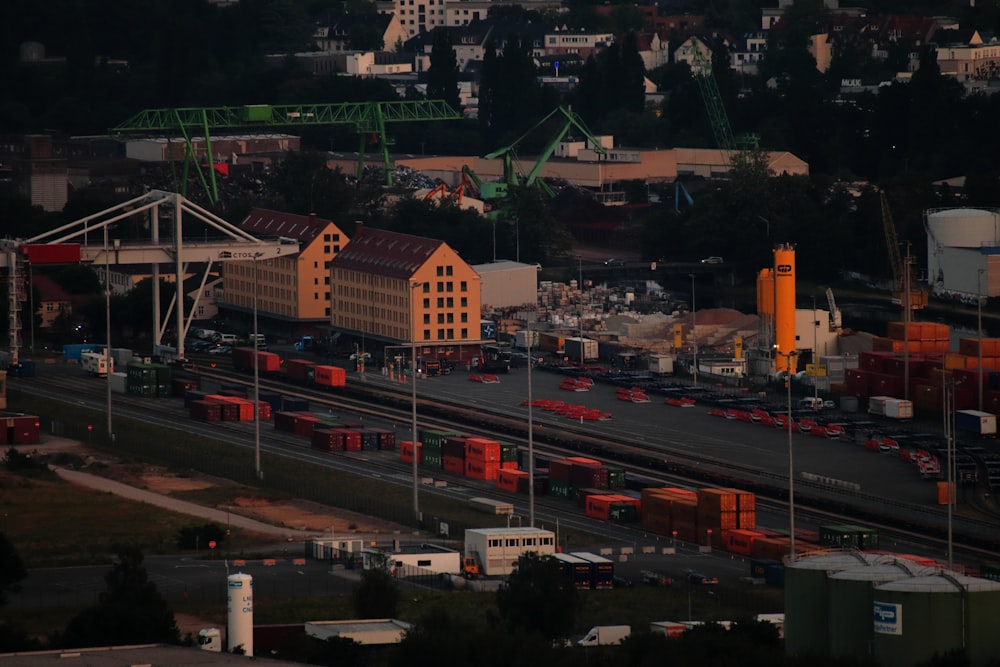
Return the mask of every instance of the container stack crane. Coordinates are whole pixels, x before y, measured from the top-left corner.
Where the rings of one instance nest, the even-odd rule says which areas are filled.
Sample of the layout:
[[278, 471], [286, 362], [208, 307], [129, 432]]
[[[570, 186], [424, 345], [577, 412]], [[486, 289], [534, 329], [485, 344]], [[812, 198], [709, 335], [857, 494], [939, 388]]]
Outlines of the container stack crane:
[[885, 191], [880, 189], [879, 192], [883, 225], [886, 244], [893, 275], [893, 301], [910, 310], [917, 310], [926, 307], [928, 299], [928, 291], [923, 288], [914, 288], [912, 265], [909, 254], [904, 259], [900, 251], [900, 243]]
[[836, 304], [833, 292], [831, 288], [827, 288], [826, 293], [829, 309], [829, 331], [840, 333], [842, 330], [842, 314]]

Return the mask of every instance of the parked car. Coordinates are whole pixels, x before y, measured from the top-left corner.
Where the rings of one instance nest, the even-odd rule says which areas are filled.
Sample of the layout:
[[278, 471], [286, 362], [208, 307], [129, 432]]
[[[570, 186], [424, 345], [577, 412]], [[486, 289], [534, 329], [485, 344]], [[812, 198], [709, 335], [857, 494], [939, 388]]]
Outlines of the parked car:
[[232, 353], [232, 347], [228, 345], [219, 345], [208, 350], [208, 354], [213, 355], [226, 355]]
[[620, 267], [625, 265], [625, 260], [621, 258], [610, 258], [604, 261], [604, 265], [611, 267]]
[[718, 584], [718, 579], [715, 577], [711, 577], [699, 571], [688, 569], [684, 573], [688, 582], [692, 584], [704, 586], [712, 586]]
[[723, 258], [718, 256], [711, 256], [703, 259], [701, 261], [702, 264], [720, 264], [724, 263]]

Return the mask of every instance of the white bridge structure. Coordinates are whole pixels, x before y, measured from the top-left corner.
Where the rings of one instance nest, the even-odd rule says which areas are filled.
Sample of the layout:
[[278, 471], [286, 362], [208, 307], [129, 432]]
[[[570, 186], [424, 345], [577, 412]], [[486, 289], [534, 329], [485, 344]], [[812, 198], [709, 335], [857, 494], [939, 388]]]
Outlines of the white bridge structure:
[[[183, 279], [189, 264], [205, 264], [202, 288], [207, 280], [212, 263], [222, 261], [256, 261], [299, 252], [299, 241], [285, 238], [260, 239], [195, 204], [178, 193], [154, 190], [105, 210], [28, 239], [0, 239], [0, 267], [8, 273], [9, 345], [12, 366], [18, 365], [21, 342], [21, 305], [25, 299], [25, 275], [30, 276], [31, 266], [43, 264], [78, 264], [106, 266], [105, 292], [110, 290], [110, 266], [122, 264], [150, 264], [154, 287], [159, 285], [160, 265], [174, 265], [176, 291], [162, 323], [159, 289], [153, 289], [154, 350], [163, 348], [162, 339], [171, 317], [175, 317], [177, 336], [176, 356], [181, 359], [185, 357], [184, 340], [197, 307], [197, 297], [190, 313], [183, 313]], [[123, 240], [109, 237], [109, 231], [117, 224], [140, 216], [146, 220], [142, 227], [150, 230], [150, 240]], [[190, 218], [199, 221], [221, 234], [222, 240], [192, 240], [184, 238], [184, 221]], [[161, 227], [165, 221], [169, 223], [167, 238], [161, 238]]]

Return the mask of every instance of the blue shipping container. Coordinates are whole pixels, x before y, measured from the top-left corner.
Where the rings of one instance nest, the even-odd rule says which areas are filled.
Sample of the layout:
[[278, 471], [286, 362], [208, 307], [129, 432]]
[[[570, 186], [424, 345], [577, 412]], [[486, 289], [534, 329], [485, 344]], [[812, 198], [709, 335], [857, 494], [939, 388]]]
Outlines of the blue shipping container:
[[69, 361], [71, 360], [78, 361], [82, 360], [82, 353], [88, 351], [95, 349], [95, 344], [71, 344], [63, 346], [63, 361]]

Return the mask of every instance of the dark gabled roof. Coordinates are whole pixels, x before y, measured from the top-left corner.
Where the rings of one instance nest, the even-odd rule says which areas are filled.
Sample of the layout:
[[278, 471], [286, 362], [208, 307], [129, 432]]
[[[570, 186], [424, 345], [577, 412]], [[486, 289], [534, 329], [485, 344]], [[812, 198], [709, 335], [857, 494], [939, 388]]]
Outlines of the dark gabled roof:
[[350, 36], [351, 30], [356, 26], [371, 26], [384, 33], [388, 27], [393, 17], [391, 13], [383, 14], [370, 12], [362, 13], [329, 13], [320, 24], [327, 32], [327, 38], [342, 38]]
[[406, 234], [365, 227], [358, 224], [354, 237], [331, 262], [332, 268], [356, 270], [367, 273], [375, 273], [393, 278], [408, 279], [422, 266], [428, 261], [432, 254], [444, 245], [443, 241]]
[[281, 237], [295, 239], [308, 246], [332, 221], [321, 219], [313, 214], [306, 216], [281, 212], [255, 207], [241, 224], [239, 228], [261, 237]]
[[934, 31], [932, 36], [931, 41], [939, 45], [962, 45], [964, 46], [971, 45], [976, 34], [976, 31], [971, 29], [939, 29]]

